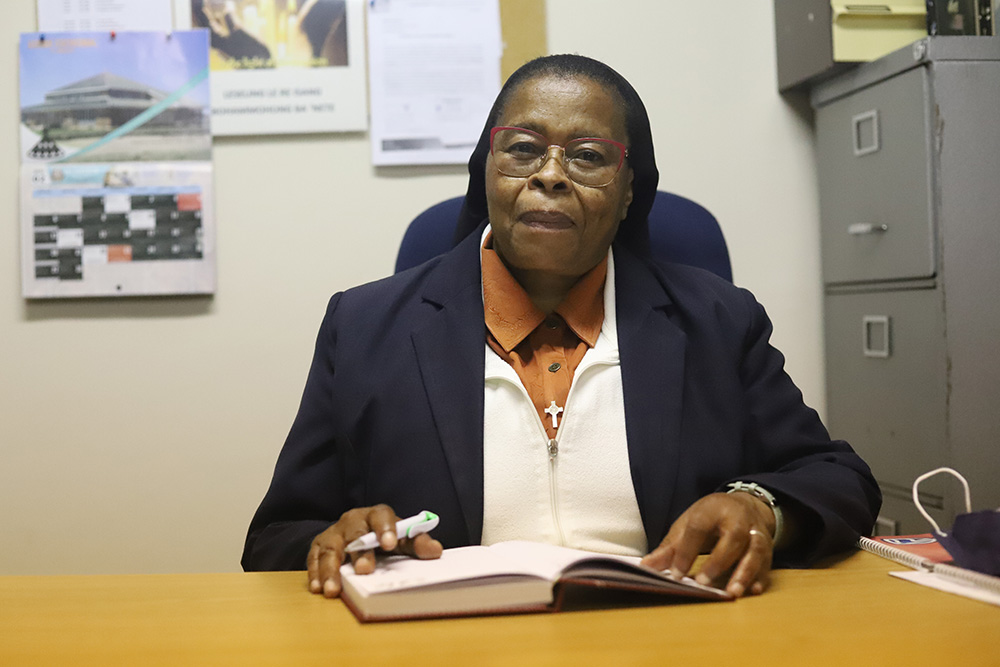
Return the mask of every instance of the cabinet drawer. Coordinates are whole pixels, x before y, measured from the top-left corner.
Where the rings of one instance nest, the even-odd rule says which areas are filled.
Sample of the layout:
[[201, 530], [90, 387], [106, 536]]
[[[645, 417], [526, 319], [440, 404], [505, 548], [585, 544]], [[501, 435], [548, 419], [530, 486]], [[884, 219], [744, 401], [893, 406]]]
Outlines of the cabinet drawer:
[[932, 175], [926, 69], [920, 66], [823, 106], [816, 113], [820, 191], [822, 255], [824, 281], [829, 284], [922, 278], [934, 275]]
[[832, 437], [846, 439], [868, 463], [879, 481], [907, 489], [918, 475], [947, 463], [946, 421], [947, 375], [941, 289], [828, 294], [825, 300], [825, 326], [827, 357], [828, 423]]

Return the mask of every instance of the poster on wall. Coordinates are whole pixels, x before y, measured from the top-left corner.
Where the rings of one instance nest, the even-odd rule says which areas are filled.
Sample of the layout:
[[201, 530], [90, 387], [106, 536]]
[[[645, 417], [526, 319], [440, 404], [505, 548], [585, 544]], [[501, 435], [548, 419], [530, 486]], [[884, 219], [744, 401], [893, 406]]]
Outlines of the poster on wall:
[[205, 30], [177, 32], [78, 32], [21, 34], [20, 44], [20, 128], [22, 267], [22, 295], [30, 298], [214, 293], [216, 280], [208, 76], [208, 34]]
[[178, 27], [206, 28], [210, 33], [212, 131], [216, 135], [274, 134], [361, 131], [367, 128], [363, 0], [177, 0], [175, 22]]

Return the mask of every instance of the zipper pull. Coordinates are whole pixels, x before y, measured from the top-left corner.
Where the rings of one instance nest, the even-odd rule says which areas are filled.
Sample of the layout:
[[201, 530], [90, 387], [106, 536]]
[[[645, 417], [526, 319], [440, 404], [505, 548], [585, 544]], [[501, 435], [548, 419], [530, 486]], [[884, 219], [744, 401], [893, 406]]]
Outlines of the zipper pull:
[[550, 459], [555, 459], [558, 454], [558, 447], [557, 443], [555, 439], [549, 439], [548, 444], [548, 452]]

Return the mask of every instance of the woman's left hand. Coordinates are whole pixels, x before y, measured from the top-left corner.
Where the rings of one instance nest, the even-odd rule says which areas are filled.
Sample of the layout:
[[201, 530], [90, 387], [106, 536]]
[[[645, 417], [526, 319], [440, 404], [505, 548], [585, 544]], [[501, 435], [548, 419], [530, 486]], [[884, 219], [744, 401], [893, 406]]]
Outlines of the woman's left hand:
[[773, 512], [767, 504], [750, 494], [738, 492], [734, 493], [713, 493], [697, 501], [676, 520], [659, 546], [643, 558], [643, 564], [662, 570], [669, 570], [678, 578], [689, 573], [698, 554], [711, 548], [711, 553], [695, 577], [698, 582], [709, 585], [732, 568], [732, 573], [726, 585], [726, 591], [738, 598], [746, 593], [759, 594], [767, 588], [771, 569], [775, 520]]

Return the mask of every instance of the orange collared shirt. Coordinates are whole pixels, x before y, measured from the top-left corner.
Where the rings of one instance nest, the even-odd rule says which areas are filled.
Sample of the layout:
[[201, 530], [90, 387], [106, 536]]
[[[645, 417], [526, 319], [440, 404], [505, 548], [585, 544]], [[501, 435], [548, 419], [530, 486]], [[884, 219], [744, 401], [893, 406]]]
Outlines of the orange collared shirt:
[[515, 370], [533, 403], [550, 439], [555, 439], [563, 414], [557, 409], [565, 407], [575, 371], [588, 349], [596, 344], [604, 318], [604, 285], [607, 272], [607, 258], [581, 277], [553, 313], [547, 316], [536, 307], [493, 249], [491, 235], [487, 235], [482, 250], [482, 266], [485, 321], [487, 328], [487, 344]]

